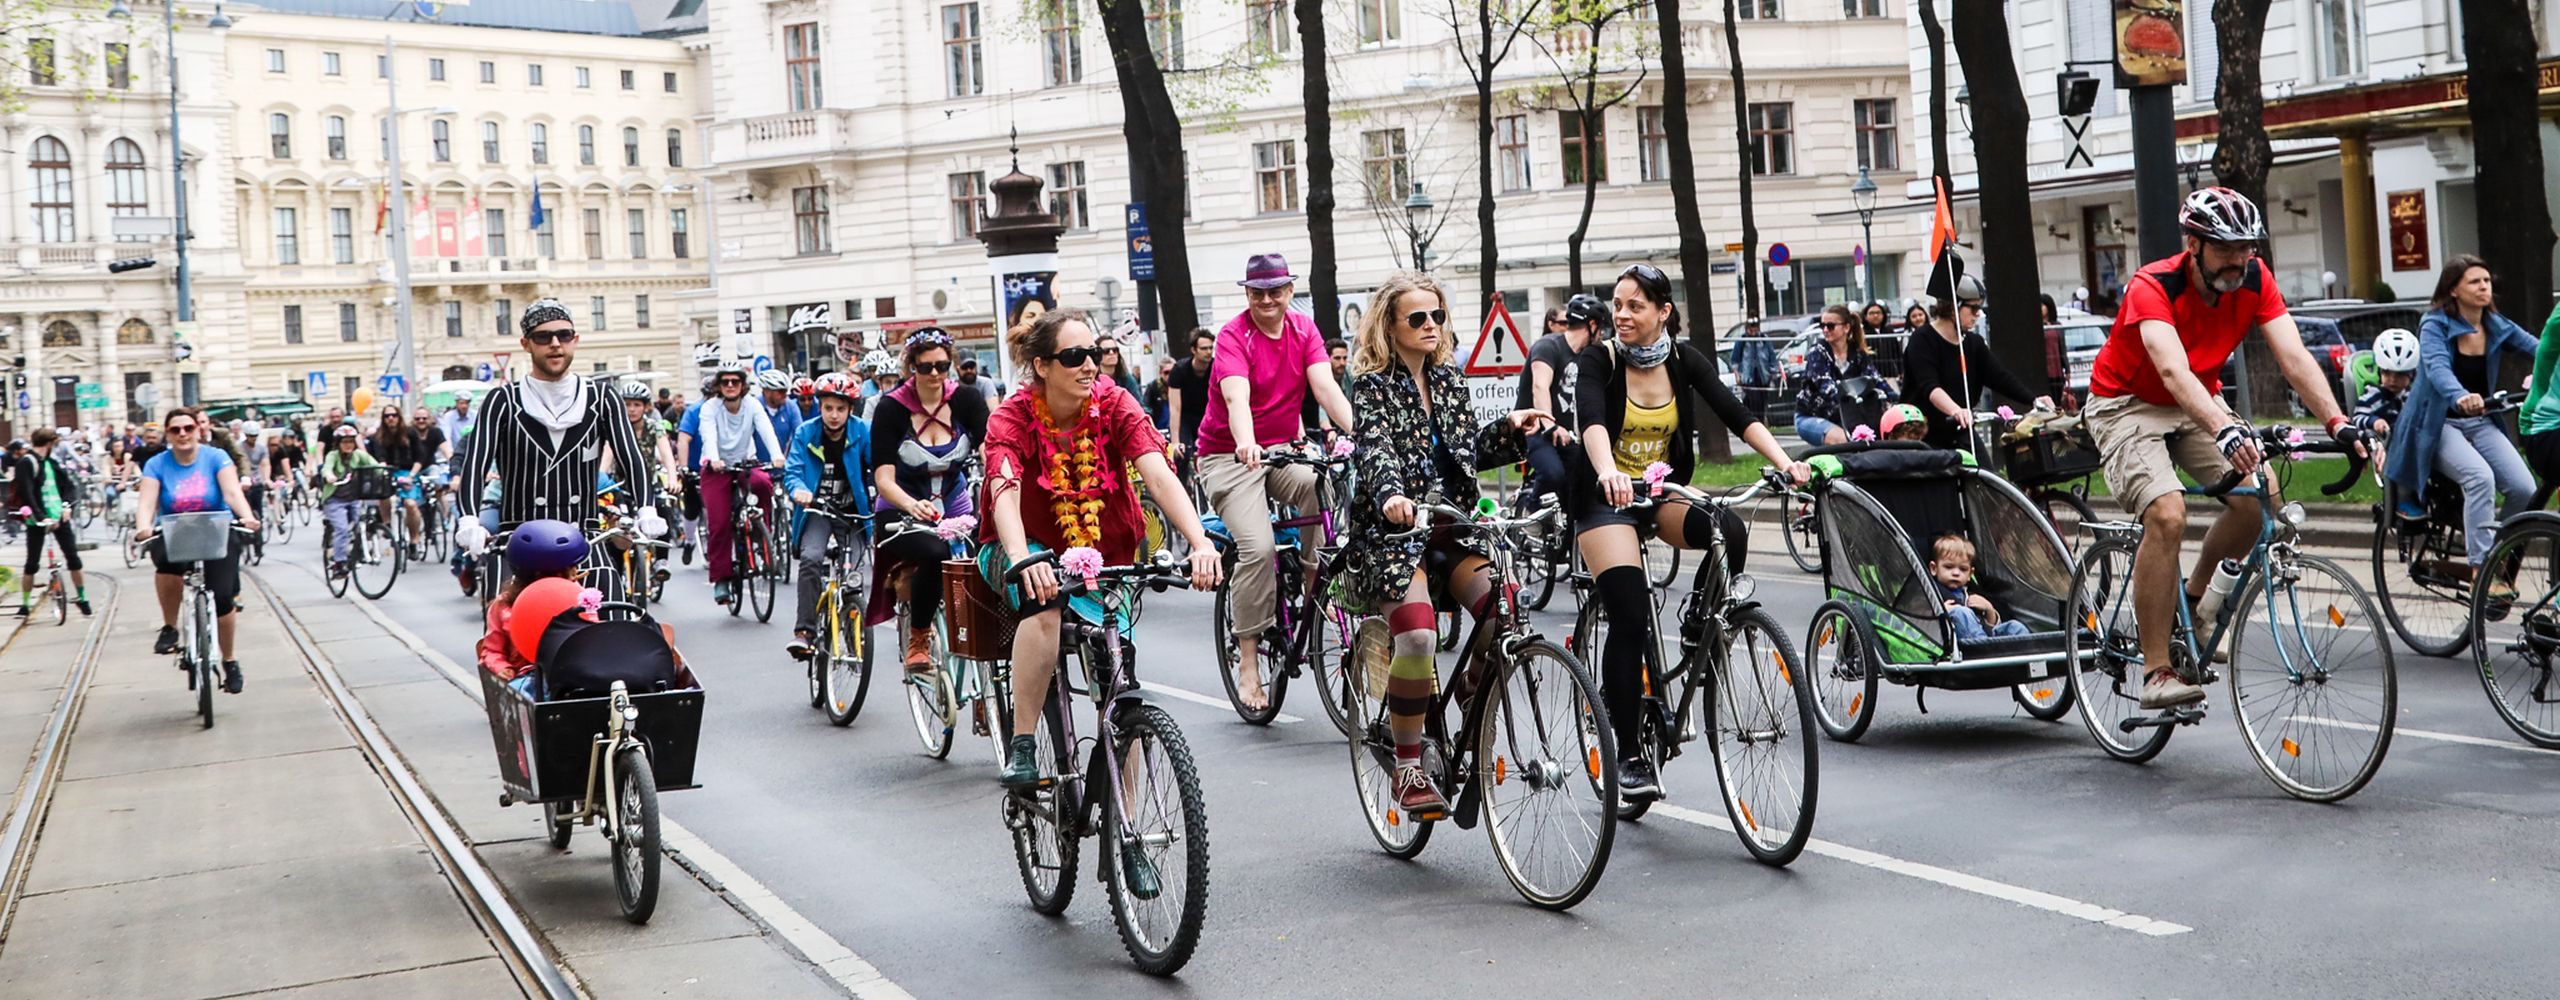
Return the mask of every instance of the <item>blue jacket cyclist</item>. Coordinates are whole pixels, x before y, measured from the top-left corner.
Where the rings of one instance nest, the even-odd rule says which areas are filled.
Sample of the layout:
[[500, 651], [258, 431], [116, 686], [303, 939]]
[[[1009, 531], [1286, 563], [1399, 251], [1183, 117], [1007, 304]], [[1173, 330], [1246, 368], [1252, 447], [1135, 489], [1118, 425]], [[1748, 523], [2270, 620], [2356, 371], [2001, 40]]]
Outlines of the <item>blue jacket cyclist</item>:
[[853, 415], [859, 392], [842, 373], [830, 373], [817, 379], [818, 417], [799, 426], [787, 447], [786, 486], [795, 506], [792, 516], [792, 534], [799, 557], [797, 617], [789, 650], [794, 659], [807, 659], [815, 645], [818, 598], [829, 576], [828, 553], [831, 538], [867, 554], [867, 528], [863, 523], [841, 524], [829, 518], [810, 515], [813, 504], [848, 513], [868, 512], [870, 504], [865, 487], [865, 466], [870, 452], [869, 427]]

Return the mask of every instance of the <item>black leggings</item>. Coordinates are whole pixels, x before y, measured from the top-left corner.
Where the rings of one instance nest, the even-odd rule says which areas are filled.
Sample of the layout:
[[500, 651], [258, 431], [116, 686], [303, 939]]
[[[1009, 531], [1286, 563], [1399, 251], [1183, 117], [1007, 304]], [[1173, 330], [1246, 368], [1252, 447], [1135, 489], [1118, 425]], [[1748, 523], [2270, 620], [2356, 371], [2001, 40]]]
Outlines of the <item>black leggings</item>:
[[58, 523], [51, 529], [30, 528], [25, 535], [28, 545], [23, 581], [33, 581], [41, 571], [44, 543], [48, 537], [53, 538], [60, 549], [65, 567], [68, 571], [77, 572], [84, 569], [71, 524], [66, 521]]
[[[930, 627], [939, 610], [942, 596], [940, 575], [943, 562], [951, 557], [951, 548], [948, 542], [931, 533], [911, 532], [881, 545], [874, 554], [886, 566], [906, 566], [913, 574], [909, 585], [910, 627], [921, 630]], [[883, 524], [884, 530], [894, 525]]]
[[2556, 488], [2560, 488], [2560, 429], [2526, 435], [2521, 438], [2523, 455], [2539, 483], [2528, 510], [2542, 510], [2546, 508]]
[[1601, 679], [1604, 699], [1611, 721], [1620, 758], [1636, 755], [1644, 688], [1642, 665], [1653, 646], [1653, 605], [1644, 567], [1630, 565], [1601, 570], [1594, 584], [1610, 626], [1601, 655]]
[[[230, 539], [227, 553], [223, 558], [202, 562], [207, 589], [212, 592], [217, 617], [230, 616], [236, 609], [240, 585], [238, 560], [242, 541], [236, 536]], [[156, 535], [145, 545], [158, 575], [182, 576], [193, 563], [171, 563], [164, 558], [164, 539]]]

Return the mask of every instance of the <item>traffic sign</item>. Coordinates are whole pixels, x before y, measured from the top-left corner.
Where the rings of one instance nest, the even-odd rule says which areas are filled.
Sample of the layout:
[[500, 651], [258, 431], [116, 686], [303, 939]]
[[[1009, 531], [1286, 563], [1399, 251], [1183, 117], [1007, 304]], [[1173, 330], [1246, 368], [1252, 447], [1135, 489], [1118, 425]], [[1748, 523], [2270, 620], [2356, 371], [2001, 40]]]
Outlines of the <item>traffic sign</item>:
[[1853, 246], [1852, 259], [1853, 264], [1864, 265], [1868, 258], [1867, 251], [1863, 244]]
[[478, 380], [483, 382], [490, 381], [495, 373], [491, 363], [483, 361], [477, 364], [475, 373]]
[[1739, 266], [1737, 262], [1726, 261], [1711, 263], [1709, 273], [1718, 275], [1738, 274]]
[[316, 398], [326, 396], [328, 381], [326, 373], [321, 371], [309, 371], [306, 376], [306, 387], [308, 395]]
[[377, 392], [397, 397], [406, 397], [407, 385], [405, 376], [397, 374], [385, 374], [379, 378]]
[[32, 398], [29, 392], [20, 389], [16, 394], [15, 402], [18, 409], [23, 410], [30, 409], [32, 405]]
[[758, 354], [754, 359], [752, 367], [755, 372], [760, 373], [773, 369], [774, 365], [773, 359], [768, 355]]
[[1479, 337], [1464, 363], [1463, 372], [1469, 376], [1516, 376], [1525, 366], [1528, 356], [1527, 344], [1518, 326], [1505, 307], [1500, 296], [1496, 294], [1492, 301]]
[[154, 382], [145, 382], [136, 386], [133, 392], [135, 402], [146, 410], [156, 408], [161, 398], [161, 393]]
[[1737, 242], [1732, 242], [1724, 245], [1724, 252], [1730, 254], [1741, 254], [1745, 248], [1744, 244]]
[[1472, 376], [1467, 379], [1471, 407], [1479, 424], [1506, 417], [1513, 409], [1518, 397], [1516, 378], [1497, 376]]
[[1129, 276], [1132, 281], [1151, 282], [1156, 278], [1152, 244], [1145, 203], [1138, 202], [1127, 204], [1125, 230]]
[[1766, 269], [1766, 276], [1771, 289], [1782, 291], [1789, 289], [1792, 283], [1791, 267], [1784, 264], [1773, 264]]
[[1770, 244], [1768, 252], [1768, 261], [1774, 267], [1781, 267], [1787, 264], [1791, 259], [1791, 254], [1788, 247], [1782, 242]]

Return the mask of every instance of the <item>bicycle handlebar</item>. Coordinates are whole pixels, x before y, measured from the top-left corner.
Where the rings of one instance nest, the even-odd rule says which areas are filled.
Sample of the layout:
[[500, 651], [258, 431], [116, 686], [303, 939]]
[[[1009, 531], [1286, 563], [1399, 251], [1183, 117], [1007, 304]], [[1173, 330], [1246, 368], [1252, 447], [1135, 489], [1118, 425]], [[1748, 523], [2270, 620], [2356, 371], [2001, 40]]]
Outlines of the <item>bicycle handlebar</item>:
[[[2323, 495], [2337, 495], [2350, 488], [2364, 470], [2370, 455], [2355, 455], [2345, 444], [2335, 441], [2290, 441], [2290, 435], [2297, 429], [2283, 426], [2251, 429], [2251, 435], [2261, 447], [2267, 462], [2303, 454], [2347, 454], [2350, 466], [2340, 480], [2321, 486]], [[2212, 485], [2196, 490], [2196, 495], [2208, 498], [2222, 498], [2255, 475], [2232, 470]]]
[[[1189, 588], [1190, 580], [1186, 566], [1166, 559], [1155, 563], [1102, 567], [1089, 578], [1061, 572], [1059, 579], [1060, 592], [1069, 594], [1088, 592], [1101, 582], [1132, 582], [1159, 592], [1174, 588]], [[1008, 585], [1018, 585], [1027, 571], [1036, 566], [1057, 562], [1062, 554], [1054, 550], [1042, 550], [1014, 563], [1003, 574]]]

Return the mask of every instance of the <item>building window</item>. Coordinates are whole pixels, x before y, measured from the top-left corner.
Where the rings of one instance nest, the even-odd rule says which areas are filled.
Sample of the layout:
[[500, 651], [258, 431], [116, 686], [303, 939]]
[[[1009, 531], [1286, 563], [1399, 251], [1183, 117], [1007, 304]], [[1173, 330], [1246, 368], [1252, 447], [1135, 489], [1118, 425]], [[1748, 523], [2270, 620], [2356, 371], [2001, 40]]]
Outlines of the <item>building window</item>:
[[337, 303], [338, 328], [341, 342], [357, 342], [359, 338], [358, 323], [358, 309], [355, 303]]
[[132, 87], [129, 46], [125, 43], [110, 42], [104, 45], [104, 57], [108, 88], [114, 90], [128, 90]]
[[689, 244], [688, 211], [682, 208], [670, 209], [672, 255], [678, 259], [689, 259]]
[[33, 38], [28, 41], [28, 68], [31, 86], [53, 86], [57, 81], [54, 41], [48, 38]]
[[593, 260], [600, 260], [604, 258], [601, 218], [601, 208], [586, 208], [581, 211], [582, 235], [586, 259]]
[[291, 207], [278, 207], [273, 210], [274, 235], [276, 263], [290, 265], [299, 264], [298, 235], [298, 210]]
[[531, 159], [534, 164], [541, 165], [548, 163], [548, 132], [547, 125], [540, 123], [532, 123], [529, 128]]
[[324, 135], [327, 157], [333, 161], [345, 161], [348, 157], [346, 135], [346, 121], [343, 116], [331, 115], [324, 119]]
[[607, 313], [605, 296], [591, 296], [590, 302], [591, 312], [590, 330], [601, 331], [607, 328]]
[[1741, 20], [1775, 20], [1780, 18], [1780, 0], [1737, 0], [1736, 13]]
[[300, 305], [284, 305], [282, 309], [283, 330], [284, 342], [289, 345], [303, 344], [302, 309]]
[[1582, 131], [1581, 115], [1574, 111], [1566, 111], [1559, 114], [1561, 151], [1560, 155], [1566, 184], [1584, 184], [1586, 171], [1592, 183], [1606, 183], [1608, 179], [1606, 155], [1606, 128], [1605, 111], [1596, 113], [1592, 122], [1595, 134], [1586, 145]]
[[1531, 183], [1531, 166], [1527, 120], [1522, 114], [1496, 118], [1495, 123], [1495, 139], [1499, 190], [1506, 193], [1529, 190]]
[[500, 126], [495, 122], [482, 122], [481, 129], [484, 163], [494, 164], [499, 162], [501, 158]]
[[579, 89], [591, 89], [591, 78], [590, 67], [580, 66], [575, 68], [575, 86]]
[[1150, 46], [1162, 70], [1180, 70], [1183, 64], [1182, 0], [1146, 0], [1145, 8]]
[[828, 191], [824, 186], [796, 187], [792, 193], [797, 253], [807, 255], [830, 253], [832, 249]]
[[342, 62], [340, 53], [333, 51], [323, 52], [324, 75], [333, 77], [342, 75]]
[[377, 54], [377, 79], [387, 79], [389, 75], [389, 59], [387, 54]]
[[819, 25], [813, 22], [785, 26], [785, 48], [789, 103], [790, 111], [810, 111], [822, 106], [823, 100]]
[[1857, 99], [1854, 108], [1857, 136], [1857, 159], [1859, 166], [1879, 172], [1899, 171], [1898, 132], [1894, 99]]
[[1670, 179], [1670, 159], [1671, 145], [1664, 130], [1664, 108], [1656, 106], [1638, 108], [1639, 165], [1641, 181], [1664, 181]]
[[636, 294], [634, 298], [634, 320], [635, 328], [642, 329], [650, 328], [652, 323], [649, 296], [645, 294]]
[[669, 94], [679, 93], [678, 74], [672, 71], [662, 73], [662, 84], [663, 92]]
[[2362, 0], [2312, 0], [2314, 50], [2320, 80], [2331, 80], [2353, 78], [2362, 74], [2362, 43], [2364, 35], [2364, 13]]
[[1043, 85], [1052, 87], [1080, 83], [1082, 75], [1079, 0], [1046, 0], [1041, 9], [1041, 29], [1043, 49]]
[[578, 128], [579, 144], [579, 161], [582, 166], [595, 166], [595, 143], [594, 126], [581, 124]]
[[147, 345], [153, 343], [153, 331], [149, 324], [137, 318], [127, 320], [119, 326], [117, 333], [117, 343], [124, 345]]
[[75, 240], [73, 184], [69, 148], [53, 136], [41, 136], [33, 143], [28, 160], [33, 184], [30, 201], [35, 217], [38, 241], [46, 243], [69, 243]]
[[493, 61], [484, 60], [479, 62], [479, 82], [483, 84], [495, 84], [497, 75], [496, 66]]
[[1081, 230], [1089, 227], [1089, 221], [1085, 163], [1081, 161], [1064, 162], [1048, 166], [1050, 210], [1069, 230]]
[[980, 36], [979, 9], [976, 3], [946, 5], [942, 9], [943, 36], [946, 76], [946, 97], [978, 96], [984, 90], [983, 44]]
[[683, 134], [681, 129], [669, 128], [665, 132], [667, 164], [670, 168], [679, 168], [683, 167]]
[[429, 58], [429, 80], [439, 82], [446, 80], [446, 66], [444, 58]]
[[629, 69], [619, 71], [620, 88], [625, 91], [636, 91], [636, 72]]
[[41, 345], [45, 347], [77, 347], [82, 345], [82, 338], [79, 328], [67, 321], [57, 320], [47, 326], [42, 336]]
[[1257, 190], [1257, 210], [1265, 214], [1295, 212], [1299, 206], [1297, 152], [1294, 140], [1254, 143], [1253, 150]]
[[497, 336], [503, 340], [512, 337], [516, 332], [513, 328], [512, 303], [510, 299], [501, 298], [493, 301], [493, 318]]
[[1844, 16], [1848, 18], [1876, 18], [1884, 16], [1883, 0], [1843, 0]]
[[[556, 240], [557, 212], [546, 212], [535, 229], [538, 254], [544, 259], [557, 260]], [[556, 191], [553, 203], [557, 203]]]
[[640, 167], [640, 133], [636, 127], [625, 127], [622, 131], [626, 167]]
[[437, 119], [430, 122], [432, 158], [436, 162], [442, 163], [451, 162], [451, 147], [450, 122], [442, 119]]
[[1293, 30], [1290, 18], [1289, 0], [1247, 0], [1249, 42], [1261, 51], [1277, 54], [1287, 53], [1291, 49]]
[[508, 232], [506, 210], [493, 208], [484, 210], [484, 231], [487, 253], [493, 257], [505, 257], [508, 253], [507, 236]]
[[448, 300], [443, 303], [444, 332], [447, 338], [456, 339], [463, 337], [462, 316], [462, 303], [457, 300]]
[[1365, 44], [1397, 40], [1400, 36], [1400, 3], [1396, 0], [1358, 0], [1359, 12], [1359, 40]]
[[527, 82], [529, 86], [542, 86], [544, 82], [544, 67], [540, 64], [536, 63], [527, 65]]
[[1792, 105], [1788, 103], [1755, 103], [1748, 106], [1748, 112], [1753, 170], [1754, 175], [1785, 175], [1794, 173], [1792, 117]]
[[271, 156], [280, 159], [291, 158], [291, 119], [286, 113], [271, 113], [269, 120]]
[[647, 214], [645, 209], [627, 209], [628, 241], [629, 256], [633, 259], [646, 259], [648, 247], [646, 224]]
[[949, 175], [947, 184], [954, 240], [974, 238], [978, 235], [984, 208], [985, 185], [983, 172], [966, 172]]
[[345, 207], [334, 207], [329, 209], [329, 219], [332, 259], [336, 264], [354, 264], [353, 209]]
[[286, 73], [286, 63], [284, 50], [277, 48], [269, 48], [264, 51], [266, 71], [270, 73]]
[[[111, 217], [139, 217], [148, 215], [148, 181], [142, 148], [131, 140], [119, 138], [109, 145], [106, 161], [109, 195], [108, 206]], [[146, 241], [148, 236], [116, 236], [118, 242], [133, 242]]]
[[1411, 187], [1406, 148], [1406, 138], [1403, 129], [1386, 129], [1363, 132], [1363, 178], [1370, 205], [1375, 206], [1400, 204]]

